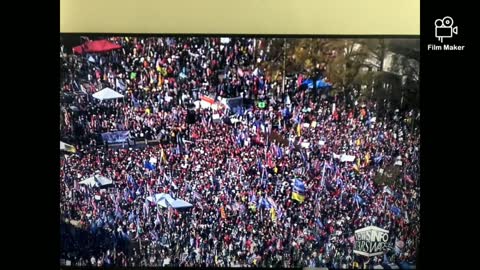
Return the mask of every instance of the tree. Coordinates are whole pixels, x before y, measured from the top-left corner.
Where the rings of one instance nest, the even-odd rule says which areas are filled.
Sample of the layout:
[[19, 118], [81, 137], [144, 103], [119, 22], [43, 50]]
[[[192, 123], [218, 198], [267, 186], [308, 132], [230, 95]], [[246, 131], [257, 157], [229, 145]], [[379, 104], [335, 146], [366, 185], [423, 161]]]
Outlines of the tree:
[[[328, 39], [271, 39], [267, 41], [262, 41], [266, 43], [267, 60], [260, 65], [266, 72], [267, 76], [271, 76], [275, 80], [279, 80], [284, 68], [286, 74], [297, 73], [303, 73], [307, 75], [312, 72], [317, 65], [324, 64], [324, 65], [331, 60], [331, 50], [329, 45], [332, 41]], [[282, 64], [285, 59], [285, 66]]]
[[330, 45], [334, 53], [334, 57], [332, 61], [327, 64], [327, 78], [333, 83], [333, 87], [339, 89], [348, 97], [355, 83], [355, 81], [361, 74], [361, 72], [364, 67], [368, 67], [366, 64], [366, 60], [368, 56], [368, 50], [361, 40], [350, 39], [348, 40], [334, 40]]
[[374, 67], [378, 71], [382, 72], [385, 68], [385, 62], [390, 44], [390, 40], [380, 39], [363, 39], [362, 42], [366, 47], [368, 51], [369, 56], [368, 63], [370, 67]]
[[[382, 96], [382, 101], [389, 98], [396, 91], [403, 91], [406, 84], [411, 92], [418, 83], [418, 41], [407, 39], [403, 40], [391, 39], [311, 39], [265, 39], [261, 41], [265, 45], [266, 61], [260, 64], [267, 76], [280, 83], [287, 74], [296, 74], [301, 73], [307, 77], [316, 80], [320, 74], [325, 76], [327, 80], [333, 84], [333, 88], [341, 91], [348, 97], [352, 89], [363, 86], [365, 92], [363, 96], [378, 99]], [[407, 83], [392, 89], [382, 89], [382, 85], [397, 85], [398, 76], [404, 76]], [[402, 100], [405, 93], [401, 92]], [[372, 95], [378, 93], [377, 98]]]

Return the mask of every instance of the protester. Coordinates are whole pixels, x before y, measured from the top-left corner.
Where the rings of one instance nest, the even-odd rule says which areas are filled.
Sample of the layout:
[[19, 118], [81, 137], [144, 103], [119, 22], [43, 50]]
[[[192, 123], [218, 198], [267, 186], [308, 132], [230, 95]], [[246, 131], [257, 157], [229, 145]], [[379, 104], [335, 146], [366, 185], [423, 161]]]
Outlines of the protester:
[[[272, 60], [266, 57], [266, 46], [250, 38], [233, 38], [226, 44], [219, 38], [112, 38], [122, 49], [100, 54], [82, 55], [62, 54], [63, 78], [61, 94], [72, 97], [61, 99], [61, 139], [77, 148], [76, 154], [62, 155], [60, 177], [62, 258], [77, 266], [244, 266], [317, 267], [350, 268], [363, 262], [361, 256], [353, 254], [353, 236], [355, 230], [371, 225], [390, 231], [389, 250], [377, 259], [376, 264], [415, 263], [418, 244], [420, 196], [419, 187], [419, 130], [414, 126], [420, 114], [415, 111], [394, 111], [384, 115], [377, 113], [375, 104], [360, 102], [358, 95], [352, 95], [355, 104], [348, 104], [342, 94], [322, 99], [318, 94], [297, 87], [298, 73], [288, 84], [287, 91], [282, 94], [278, 83], [262, 73], [261, 63]], [[216, 100], [241, 96], [253, 100], [266, 100], [266, 109], [244, 105], [236, 115], [237, 123], [222, 120], [232, 112], [220, 104], [220, 109], [196, 108], [193, 121], [188, 120], [192, 104], [202, 96], [209, 96]], [[148, 201], [147, 197], [159, 193], [166, 193], [192, 203], [192, 208], [181, 210], [160, 207]], [[129, 130], [129, 139], [118, 145], [103, 144], [100, 133]], [[94, 175], [101, 175], [113, 180], [113, 185], [105, 189], [78, 184], [83, 180]], [[125, 95], [123, 99], [98, 101], [90, 95], [107, 86]], [[400, 171], [388, 185], [378, 180], [379, 176], [392, 174], [395, 170]], [[297, 200], [291, 198], [296, 193], [295, 178], [305, 185]], [[354, 156], [354, 161], [341, 161], [341, 155]], [[402, 241], [403, 247], [395, 247], [398, 241]], [[213, 119], [217, 113], [221, 122]]]

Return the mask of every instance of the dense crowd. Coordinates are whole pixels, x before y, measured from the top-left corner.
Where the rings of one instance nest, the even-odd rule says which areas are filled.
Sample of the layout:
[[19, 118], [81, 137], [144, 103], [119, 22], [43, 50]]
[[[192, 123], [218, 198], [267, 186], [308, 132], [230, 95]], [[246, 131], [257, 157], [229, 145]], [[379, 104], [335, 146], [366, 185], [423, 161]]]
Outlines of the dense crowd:
[[[265, 55], [269, 45], [247, 38], [235, 38], [226, 43], [220, 42], [220, 38], [113, 38], [123, 49], [100, 54], [73, 55], [69, 52], [61, 54], [62, 68], [61, 139], [77, 148], [76, 154], [62, 155], [60, 175], [62, 240], [61, 258], [73, 265], [116, 266], [301, 266], [347, 268], [381, 264], [415, 263], [419, 236], [419, 156], [420, 134], [415, 124], [419, 116], [419, 112], [394, 110], [378, 115], [375, 104], [359, 101], [357, 93], [352, 93], [352, 104], [347, 103], [343, 95], [325, 95], [299, 88], [300, 73], [291, 79], [283, 93], [279, 83], [264, 74], [260, 63], [272, 60]], [[390, 231], [389, 247], [383, 256], [373, 257], [369, 260], [353, 253], [353, 232], [370, 224]], [[234, 116], [239, 122], [224, 121], [230, 114], [228, 109], [190, 108], [203, 94], [216, 98], [242, 97], [246, 100], [265, 100], [269, 106], [260, 110], [255, 104], [247, 106]], [[145, 199], [157, 193], [165, 193], [192, 203], [194, 207], [180, 210], [157, 206]], [[98, 134], [105, 132], [130, 130], [130, 138], [121, 146], [104, 144]], [[79, 185], [80, 181], [96, 174], [113, 180], [114, 185], [104, 189]], [[122, 100], [97, 101], [90, 95], [108, 86], [126, 96]], [[300, 179], [306, 186], [304, 202], [292, 200], [293, 179]], [[388, 174], [392, 168], [400, 172], [394, 175], [394, 181], [386, 183], [378, 181], [379, 175]], [[354, 162], [341, 161], [338, 157], [343, 154], [355, 156]], [[153, 157], [158, 162], [150, 164]]]

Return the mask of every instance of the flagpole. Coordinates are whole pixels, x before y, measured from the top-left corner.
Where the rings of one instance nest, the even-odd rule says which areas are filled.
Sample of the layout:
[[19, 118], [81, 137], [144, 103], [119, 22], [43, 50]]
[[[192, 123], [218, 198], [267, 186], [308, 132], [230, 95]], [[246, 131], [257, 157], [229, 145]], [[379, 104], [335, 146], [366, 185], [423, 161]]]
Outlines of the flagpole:
[[323, 189], [325, 186], [325, 178], [324, 180], [325, 171], [326, 161], [324, 161], [324, 163], [322, 171], [322, 176], [321, 185]]

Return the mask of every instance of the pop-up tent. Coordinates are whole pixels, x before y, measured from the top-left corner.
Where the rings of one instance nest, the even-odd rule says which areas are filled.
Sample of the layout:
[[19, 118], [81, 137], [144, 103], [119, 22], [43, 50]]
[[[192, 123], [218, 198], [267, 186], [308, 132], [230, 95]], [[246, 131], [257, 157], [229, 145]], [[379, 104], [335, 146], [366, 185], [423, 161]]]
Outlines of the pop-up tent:
[[108, 52], [113, 50], [123, 48], [119, 45], [111, 42], [107, 40], [97, 40], [95, 41], [90, 41], [78, 46], [74, 47], [73, 47], [72, 51], [77, 54], [92, 53], [99, 53]]
[[181, 199], [176, 199], [171, 205], [171, 207], [176, 209], [183, 208], [189, 208], [194, 206], [192, 204]]
[[121, 94], [117, 92], [112, 89], [107, 87], [102, 90], [95, 93], [92, 96], [97, 99], [102, 100], [106, 100], [113, 99], [121, 98], [125, 97]]
[[173, 199], [169, 194], [163, 193], [159, 193], [161, 194], [155, 194], [154, 196], [150, 196], [146, 198], [147, 200], [156, 204], [157, 205], [159, 205], [164, 208], [169, 208], [169, 207], [177, 209], [182, 208], [186, 208], [193, 207], [193, 205], [183, 200], [179, 199]]
[[166, 208], [174, 202], [174, 200], [169, 194], [163, 193], [159, 193], [161, 194], [156, 194], [153, 196], [151, 196], [147, 197], [147, 200], [163, 207]]
[[93, 176], [84, 180], [80, 181], [79, 184], [87, 185], [91, 187], [101, 187], [109, 185], [113, 183], [113, 181], [103, 176], [98, 175], [94, 175], [96, 176]]

